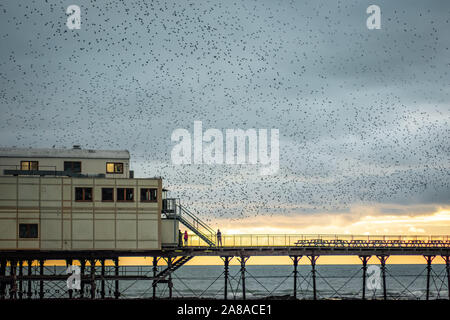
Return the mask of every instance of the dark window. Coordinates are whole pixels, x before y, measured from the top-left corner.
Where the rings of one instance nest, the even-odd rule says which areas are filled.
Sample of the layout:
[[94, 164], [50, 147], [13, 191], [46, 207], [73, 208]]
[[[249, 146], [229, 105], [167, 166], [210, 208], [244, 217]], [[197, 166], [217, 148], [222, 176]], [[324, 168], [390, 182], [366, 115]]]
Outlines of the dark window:
[[38, 162], [39, 161], [21, 161], [21, 170], [38, 170], [39, 167]]
[[92, 201], [92, 188], [76, 187], [75, 190], [75, 200], [78, 201]]
[[70, 171], [74, 173], [81, 173], [81, 162], [77, 161], [65, 161], [64, 164], [64, 171]]
[[157, 200], [157, 189], [155, 188], [141, 188], [141, 202], [156, 202]]
[[123, 172], [123, 163], [107, 163], [106, 166], [106, 172], [109, 173], [122, 174]]
[[113, 190], [115, 189], [111, 188], [102, 188], [102, 201], [114, 201]]
[[38, 238], [38, 224], [19, 224], [19, 238]]
[[134, 201], [134, 189], [132, 188], [117, 188], [117, 201]]

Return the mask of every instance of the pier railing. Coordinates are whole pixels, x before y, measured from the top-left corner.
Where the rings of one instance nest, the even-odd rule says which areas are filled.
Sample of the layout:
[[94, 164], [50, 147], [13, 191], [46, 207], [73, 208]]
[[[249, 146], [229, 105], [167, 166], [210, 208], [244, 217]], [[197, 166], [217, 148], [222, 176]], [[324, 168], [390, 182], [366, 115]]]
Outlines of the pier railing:
[[[425, 236], [413, 235], [341, 235], [319, 234], [241, 234], [227, 235], [221, 234], [221, 245], [216, 236], [212, 235], [210, 240], [220, 246], [229, 247], [277, 247], [314, 246], [353, 247], [376, 246], [401, 247], [418, 247], [429, 246], [446, 247], [450, 246], [450, 235]], [[188, 237], [188, 246], [205, 246], [206, 244], [201, 238], [193, 234]]]

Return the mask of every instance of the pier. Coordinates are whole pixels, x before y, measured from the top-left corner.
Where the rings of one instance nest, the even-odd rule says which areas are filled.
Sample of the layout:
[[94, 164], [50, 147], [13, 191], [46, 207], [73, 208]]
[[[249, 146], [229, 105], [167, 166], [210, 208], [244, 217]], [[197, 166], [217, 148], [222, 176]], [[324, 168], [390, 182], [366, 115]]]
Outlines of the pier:
[[[320, 299], [319, 295], [318, 280], [321, 275], [318, 271], [318, 260], [323, 256], [356, 256], [361, 260], [360, 277], [361, 290], [356, 299], [368, 299], [367, 278], [368, 261], [372, 257], [379, 263], [381, 282], [381, 294], [376, 299], [396, 298], [389, 295], [388, 268], [389, 258], [393, 256], [423, 256], [426, 283], [424, 300], [431, 299], [431, 287], [435, 278], [439, 277], [439, 299], [450, 299], [450, 236], [387, 236], [325, 235], [222, 235], [222, 246], [215, 246], [215, 239], [207, 240], [194, 234], [190, 236], [187, 246], [166, 247], [159, 250], [66, 250], [4, 250], [0, 252], [0, 299], [44, 299], [48, 298], [89, 299], [118, 299], [126, 297], [120, 285], [121, 281], [136, 282], [143, 281], [148, 285], [144, 298], [159, 299], [157, 289], [163, 287], [167, 289], [163, 298], [169, 299], [178, 297], [174, 294], [174, 273], [195, 257], [208, 256], [220, 257], [223, 262], [223, 271], [214, 282], [222, 282], [222, 294], [215, 298], [228, 299], [248, 299], [247, 280], [253, 276], [247, 270], [247, 261], [256, 256], [280, 256], [289, 257], [292, 262], [292, 273], [282, 281], [292, 281], [292, 289], [287, 299]], [[65, 261], [67, 266], [77, 263], [80, 267], [81, 290], [68, 290], [66, 284], [69, 274], [50, 268], [56, 260]], [[307, 297], [298, 294], [299, 280], [305, 280], [306, 276], [299, 273], [299, 262], [305, 258], [310, 266], [308, 274], [308, 284], [311, 288], [311, 295]], [[146, 257], [151, 259], [153, 265], [132, 267], [121, 266], [118, 259], [126, 257]], [[438, 256], [443, 259], [445, 271], [438, 274], [434, 272], [433, 263]], [[230, 272], [230, 263], [234, 258], [238, 263], [239, 272], [233, 276]], [[239, 282], [233, 289], [229, 280], [234, 277]], [[269, 298], [271, 292], [267, 289]], [[405, 290], [409, 288], [404, 284]]]

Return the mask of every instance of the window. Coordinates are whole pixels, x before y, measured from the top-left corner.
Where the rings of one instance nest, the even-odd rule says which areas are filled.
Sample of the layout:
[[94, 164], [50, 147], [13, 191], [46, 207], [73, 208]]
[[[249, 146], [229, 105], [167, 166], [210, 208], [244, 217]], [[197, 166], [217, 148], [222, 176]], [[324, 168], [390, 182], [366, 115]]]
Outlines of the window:
[[19, 224], [19, 238], [38, 238], [38, 224]]
[[115, 189], [111, 188], [102, 188], [102, 201], [114, 201], [113, 190]]
[[155, 188], [141, 188], [141, 192], [140, 190], [141, 196], [141, 202], [156, 202], [157, 200], [157, 189]]
[[123, 163], [107, 163], [106, 166], [106, 172], [109, 173], [118, 174], [122, 174], [123, 172]]
[[64, 171], [69, 171], [75, 173], [81, 173], [81, 162], [77, 161], [65, 161], [64, 164]]
[[134, 201], [134, 189], [132, 188], [117, 188], [117, 201]]
[[92, 188], [78, 187], [76, 187], [75, 190], [75, 200], [78, 201], [92, 201]]
[[28, 170], [26, 171], [33, 170], [38, 170], [39, 164], [38, 166], [38, 161], [21, 161], [21, 170]]

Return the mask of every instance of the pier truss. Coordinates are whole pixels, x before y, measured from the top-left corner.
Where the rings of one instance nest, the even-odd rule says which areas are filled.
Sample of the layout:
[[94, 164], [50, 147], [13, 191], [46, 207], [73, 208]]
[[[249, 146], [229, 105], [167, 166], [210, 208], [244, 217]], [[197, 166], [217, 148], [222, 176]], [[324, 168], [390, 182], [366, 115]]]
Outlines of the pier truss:
[[[192, 237], [188, 246], [167, 248], [160, 250], [132, 250], [116, 251], [94, 250], [61, 251], [7, 250], [0, 251], [0, 299], [113, 299], [136, 298], [155, 299], [188, 298], [241, 299], [269, 298], [298, 299], [450, 299], [450, 242], [448, 236], [434, 237], [379, 237], [375, 239], [364, 236], [242, 235], [222, 239], [223, 246], [212, 246]], [[321, 256], [356, 256], [362, 261], [358, 267], [351, 265], [339, 267], [319, 264]], [[252, 266], [247, 263], [254, 256], [281, 256], [290, 257], [291, 265]], [[56, 266], [56, 261], [79, 266], [81, 283], [80, 290], [68, 289], [67, 282], [68, 276], [65, 266]], [[388, 265], [391, 256], [422, 256], [424, 264], [415, 266], [409, 270], [400, 265]], [[209, 266], [208, 272], [199, 267], [182, 266], [199, 256], [216, 256], [223, 266]], [[121, 257], [146, 257], [150, 263], [144, 266], [120, 266]]]

